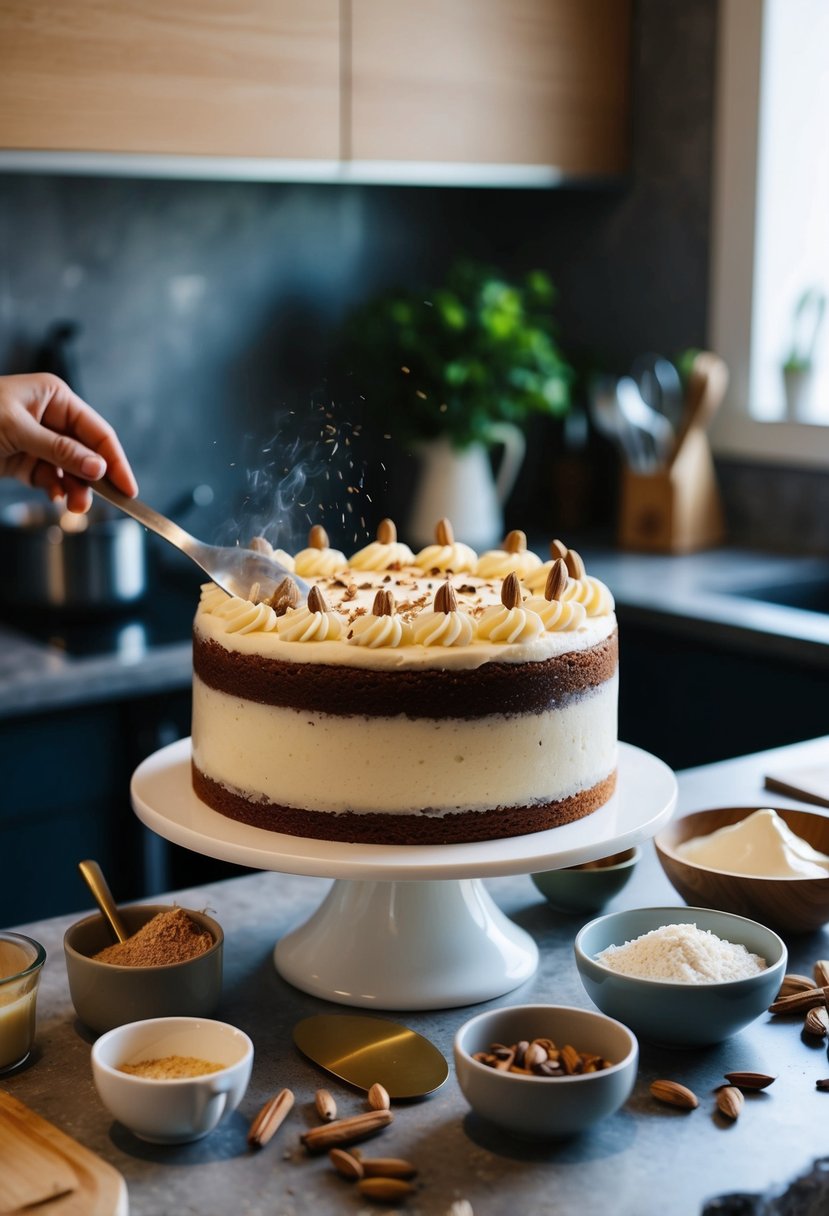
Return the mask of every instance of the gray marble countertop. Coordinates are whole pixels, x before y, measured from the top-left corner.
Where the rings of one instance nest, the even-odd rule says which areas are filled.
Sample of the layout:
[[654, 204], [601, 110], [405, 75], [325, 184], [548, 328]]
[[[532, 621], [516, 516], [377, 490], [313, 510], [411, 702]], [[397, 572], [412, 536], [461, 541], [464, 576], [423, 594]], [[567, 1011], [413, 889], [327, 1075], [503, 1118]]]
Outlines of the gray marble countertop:
[[[626, 1107], [582, 1136], [568, 1142], [540, 1144], [513, 1140], [470, 1114], [453, 1075], [432, 1098], [397, 1108], [394, 1124], [374, 1143], [377, 1153], [406, 1156], [420, 1166], [420, 1188], [404, 1209], [416, 1216], [445, 1216], [454, 1199], [467, 1198], [476, 1216], [697, 1216], [707, 1198], [727, 1192], [754, 1191], [787, 1183], [828, 1150], [829, 1095], [815, 1091], [815, 1079], [829, 1075], [826, 1046], [808, 1046], [793, 1023], [764, 1016], [727, 1043], [702, 1050], [672, 1052], [642, 1044], [638, 1083]], [[214, 910], [226, 933], [224, 996], [217, 1016], [244, 1028], [254, 1040], [256, 1055], [251, 1085], [238, 1111], [203, 1141], [171, 1149], [147, 1145], [113, 1122], [94, 1092], [89, 1063], [91, 1037], [76, 1021], [69, 999], [61, 943], [69, 916], [22, 927], [48, 950], [38, 1008], [38, 1045], [32, 1062], [0, 1085], [110, 1162], [126, 1177], [132, 1216], [297, 1216], [310, 1212], [323, 1216], [367, 1210], [323, 1158], [309, 1158], [299, 1145], [298, 1133], [315, 1120], [311, 1100], [323, 1076], [291, 1046], [291, 1029], [298, 1019], [318, 1011], [344, 1011], [292, 988], [274, 972], [273, 942], [313, 911], [329, 885], [323, 880], [263, 873], [176, 893], [182, 905]], [[591, 1007], [576, 972], [571, 943], [581, 920], [552, 912], [525, 875], [487, 883], [498, 904], [538, 940], [542, 963], [532, 980], [493, 1004], [548, 1002]], [[828, 738], [688, 771], [680, 775], [680, 812], [716, 805], [765, 803], [763, 775], [800, 763], [829, 762]], [[779, 1078], [766, 1093], [749, 1096], [740, 1119], [731, 1126], [714, 1113], [714, 1092], [725, 1070], [771, 1071]], [[245, 1130], [260, 1104], [284, 1085], [296, 1092], [296, 1107], [274, 1141], [256, 1155], [246, 1150]], [[681, 903], [660, 870], [650, 844], [629, 885], [608, 908]], [[451, 1061], [453, 1033], [482, 1006], [442, 1011], [391, 1015], [430, 1037]], [[700, 1095], [700, 1109], [688, 1114], [654, 1103], [647, 1087], [657, 1076], [683, 1081]], [[829, 930], [790, 941], [790, 970], [807, 971], [815, 959], [829, 957]], [[327, 1082], [343, 1114], [363, 1109], [361, 1096], [334, 1082]]]
[[[591, 571], [612, 588], [621, 612], [633, 619], [708, 641], [754, 651], [760, 647], [778, 657], [829, 666], [829, 616], [736, 597], [736, 590], [757, 585], [806, 579], [824, 573], [829, 577], [829, 561], [799, 557], [786, 557], [744, 550], [723, 549], [681, 557], [644, 555], [585, 548], [584, 553]], [[118, 655], [76, 659], [49, 645], [36, 642], [0, 623], [0, 718], [64, 709], [86, 703], [131, 698], [189, 687], [192, 675], [190, 642], [123, 651]]]

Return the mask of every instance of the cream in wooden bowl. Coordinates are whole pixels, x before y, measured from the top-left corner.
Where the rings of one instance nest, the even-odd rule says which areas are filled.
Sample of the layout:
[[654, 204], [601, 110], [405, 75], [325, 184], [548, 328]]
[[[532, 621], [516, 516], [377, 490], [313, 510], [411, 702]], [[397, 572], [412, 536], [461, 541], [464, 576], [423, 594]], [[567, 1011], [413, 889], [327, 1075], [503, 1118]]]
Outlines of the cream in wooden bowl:
[[700, 811], [677, 820], [657, 835], [654, 842], [659, 860], [670, 882], [686, 902], [744, 915], [789, 932], [811, 932], [829, 922], [829, 815], [809, 810], [757, 807], [730, 807]]

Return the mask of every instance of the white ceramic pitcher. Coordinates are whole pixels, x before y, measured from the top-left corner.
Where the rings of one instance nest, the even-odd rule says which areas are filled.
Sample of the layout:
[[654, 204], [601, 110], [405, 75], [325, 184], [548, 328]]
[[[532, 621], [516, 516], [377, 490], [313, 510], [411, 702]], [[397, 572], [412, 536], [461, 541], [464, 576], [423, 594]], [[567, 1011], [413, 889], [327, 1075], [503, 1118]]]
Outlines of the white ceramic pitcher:
[[424, 444], [420, 448], [421, 468], [410, 516], [407, 537], [414, 546], [423, 547], [434, 540], [436, 522], [444, 516], [450, 520], [456, 537], [479, 551], [497, 544], [504, 538], [503, 507], [515, 483], [524, 458], [526, 446], [522, 432], [510, 423], [493, 423], [489, 431], [491, 445], [499, 445], [503, 448], [497, 470], [494, 476], [487, 446], [477, 442], [461, 449], [455, 448], [449, 440], [441, 438]]

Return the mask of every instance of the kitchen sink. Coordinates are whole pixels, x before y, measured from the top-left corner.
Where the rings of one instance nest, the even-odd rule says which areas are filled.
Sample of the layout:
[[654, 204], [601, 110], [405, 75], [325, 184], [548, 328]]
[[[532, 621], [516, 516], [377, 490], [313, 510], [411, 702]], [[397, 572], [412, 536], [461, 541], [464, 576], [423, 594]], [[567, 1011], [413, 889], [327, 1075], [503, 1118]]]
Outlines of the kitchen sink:
[[829, 613], [829, 576], [732, 590], [732, 594], [751, 600], [791, 607], [812, 612]]

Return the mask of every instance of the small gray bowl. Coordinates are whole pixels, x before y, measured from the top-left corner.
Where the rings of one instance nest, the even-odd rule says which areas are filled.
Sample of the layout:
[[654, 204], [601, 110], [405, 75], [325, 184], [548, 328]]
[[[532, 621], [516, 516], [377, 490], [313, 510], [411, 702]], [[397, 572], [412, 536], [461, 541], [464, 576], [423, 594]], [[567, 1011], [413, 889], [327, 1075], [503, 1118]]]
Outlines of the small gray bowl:
[[[79, 1019], [95, 1032], [101, 1033], [126, 1023], [156, 1017], [181, 1016], [207, 1017], [215, 1011], [221, 995], [222, 980], [223, 931], [217, 921], [201, 912], [185, 909], [194, 921], [213, 936], [215, 944], [202, 954], [184, 962], [142, 967], [116, 965], [96, 960], [92, 956], [112, 943], [112, 934], [103, 917], [97, 914], [75, 923], [64, 935], [64, 951], [71, 998]], [[127, 930], [133, 934], [160, 912], [168, 911], [171, 905], [141, 905], [119, 909]]]
[[[642, 1038], [666, 1046], [681, 1047], [701, 1046], [721, 1042], [742, 1030], [765, 1011], [778, 993], [787, 964], [787, 947], [776, 933], [755, 921], [716, 910], [687, 907], [655, 907], [609, 913], [586, 924], [576, 936], [574, 946], [577, 968], [588, 996], [604, 1012], [625, 1022]], [[595, 956], [610, 945], [620, 946], [664, 925], [691, 923], [766, 959], [767, 969], [742, 980], [689, 983], [639, 978], [621, 974], [596, 961]]]
[[[461, 1027], [454, 1040], [454, 1056], [458, 1083], [472, 1109], [483, 1118], [517, 1135], [529, 1138], [564, 1138], [578, 1134], [597, 1121], [617, 1111], [629, 1097], [635, 1083], [638, 1063], [638, 1043], [628, 1027], [595, 1011], [556, 1005], [522, 1005], [491, 1010], [477, 1015]], [[614, 1062], [609, 1069], [581, 1075], [548, 1078], [501, 1072], [472, 1058], [475, 1053], [487, 1050], [492, 1043], [512, 1044], [521, 1040], [547, 1037], [561, 1047], [568, 1043], [580, 1051], [594, 1052]]]
[[531, 874], [532, 882], [553, 908], [559, 911], [576, 914], [598, 912], [627, 884], [641, 856], [641, 850], [636, 846], [618, 854], [612, 864], [591, 868], [576, 866]]

